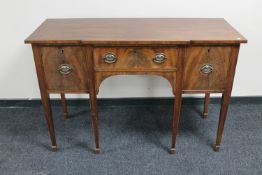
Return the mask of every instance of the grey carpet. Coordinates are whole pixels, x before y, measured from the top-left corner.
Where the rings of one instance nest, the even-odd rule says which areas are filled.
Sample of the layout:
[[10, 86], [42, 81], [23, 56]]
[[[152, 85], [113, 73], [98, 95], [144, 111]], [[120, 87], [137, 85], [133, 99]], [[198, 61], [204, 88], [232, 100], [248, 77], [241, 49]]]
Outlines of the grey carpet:
[[60, 175], [70, 174], [105, 175], [109, 174], [118, 175], [126, 174], [139, 175], [169, 175], [178, 174], [193, 175], [228, 174], [247, 175], [262, 174], [262, 104], [253, 105], [235, 104], [230, 106], [223, 139], [223, 146], [219, 152], [213, 152], [210, 145], [215, 141], [219, 109], [219, 105], [213, 104], [210, 107], [210, 114], [208, 119], [202, 119], [200, 115], [203, 106], [197, 105], [183, 105], [179, 133], [177, 139], [177, 155], [171, 155], [167, 152], [171, 141], [171, 126], [172, 106], [167, 105], [143, 106], [99, 106], [99, 119], [101, 154], [96, 156], [93, 152], [94, 144], [92, 133], [89, 108], [82, 106], [69, 106], [70, 120], [64, 121], [62, 114], [62, 110], [60, 106], [53, 107], [53, 114], [59, 151], [55, 153], [50, 151], [50, 143], [44, 118], [42, 107], [8, 108], [0, 108], [0, 175], [7, 175]]

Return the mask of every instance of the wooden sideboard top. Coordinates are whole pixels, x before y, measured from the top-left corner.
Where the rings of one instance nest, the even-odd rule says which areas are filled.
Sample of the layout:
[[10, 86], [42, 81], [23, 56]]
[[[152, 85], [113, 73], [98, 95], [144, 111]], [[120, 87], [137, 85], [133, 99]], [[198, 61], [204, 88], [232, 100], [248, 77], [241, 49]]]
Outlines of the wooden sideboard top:
[[183, 44], [223, 44], [246, 43], [247, 41], [242, 35], [223, 19], [219, 18], [135, 18], [90, 18], [82, 19], [76, 18], [74, 19], [48, 19], [43, 22], [40, 27], [35, 30], [25, 41], [25, 43], [40, 44], [92, 44], [96, 45], [103, 44]]

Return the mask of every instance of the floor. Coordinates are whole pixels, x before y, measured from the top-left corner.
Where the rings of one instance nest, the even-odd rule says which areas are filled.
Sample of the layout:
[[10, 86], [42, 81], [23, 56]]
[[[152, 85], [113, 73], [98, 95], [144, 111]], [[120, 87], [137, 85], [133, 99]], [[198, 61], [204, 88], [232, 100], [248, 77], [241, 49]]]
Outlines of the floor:
[[41, 106], [25, 107], [0, 107], [0, 175], [58, 175], [75, 174], [98, 175], [168, 175], [225, 175], [262, 175], [262, 104], [231, 104], [223, 137], [223, 145], [220, 152], [214, 152], [211, 148], [211, 144], [215, 142], [219, 110], [219, 104], [210, 104], [210, 114], [206, 120], [201, 118], [202, 105], [183, 105], [182, 113], [176, 147], [178, 152], [174, 155], [170, 155], [168, 151], [171, 141], [171, 127], [172, 105], [125, 105], [112, 106], [108, 105], [98, 107], [99, 111], [99, 119], [101, 154], [96, 156], [93, 151], [94, 144], [91, 126], [90, 108], [83, 106], [69, 106], [70, 119], [64, 120], [61, 107], [57, 105], [53, 107], [53, 111], [58, 147], [58, 153], [50, 152], [50, 142]]

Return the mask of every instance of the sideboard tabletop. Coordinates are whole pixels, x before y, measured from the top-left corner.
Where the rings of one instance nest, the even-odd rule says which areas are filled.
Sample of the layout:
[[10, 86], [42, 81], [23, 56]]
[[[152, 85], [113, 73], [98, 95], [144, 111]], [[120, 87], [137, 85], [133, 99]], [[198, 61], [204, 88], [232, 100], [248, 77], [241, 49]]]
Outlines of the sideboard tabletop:
[[211, 43], [231, 44], [246, 43], [247, 41], [244, 37], [222, 18], [84, 18], [77, 18], [73, 19], [48, 19], [43, 22], [40, 27], [35, 30], [25, 41], [25, 43], [38, 44], [92, 44], [96, 45], [103, 44], [151, 44], [213, 44]]

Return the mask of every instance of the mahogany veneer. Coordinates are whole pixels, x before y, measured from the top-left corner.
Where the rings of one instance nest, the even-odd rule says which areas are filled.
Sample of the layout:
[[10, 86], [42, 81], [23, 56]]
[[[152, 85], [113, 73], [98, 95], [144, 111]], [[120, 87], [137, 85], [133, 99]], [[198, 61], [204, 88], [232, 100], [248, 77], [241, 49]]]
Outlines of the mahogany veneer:
[[205, 93], [205, 102], [203, 116], [206, 118], [208, 114], [208, 106], [210, 93], [222, 93], [221, 109], [217, 134], [217, 139], [213, 150], [218, 151], [221, 144], [222, 135], [231, 94], [240, 44], [248, 41], [223, 19], [178, 18], [118, 19], [100, 19], [90, 18], [88, 19], [48, 19], [34, 32], [24, 42], [32, 44], [39, 85], [52, 145], [53, 152], [57, 149], [55, 134], [51, 111], [49, 93], [60, 93], [62, 101], [63, 111], [66, 119], [68, 114], [66, 104], [65, 93], [90, 93], [90, 103], [94, 135], [96, 147], [95, 152], [100, 153], [99, 145], [98, 118], [96, 104], [96, 96], [99, 91], [99, 87], [102, 81], [109, 76], [118, 75], [150, 74], [162, 76], [168, 80], [171, 85], [175, 98], [171, 149], [171, 153], [175, 153], [176, 149], [175, 146], [180, 114], [182, 93]]

